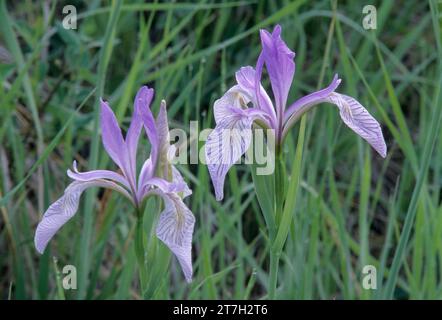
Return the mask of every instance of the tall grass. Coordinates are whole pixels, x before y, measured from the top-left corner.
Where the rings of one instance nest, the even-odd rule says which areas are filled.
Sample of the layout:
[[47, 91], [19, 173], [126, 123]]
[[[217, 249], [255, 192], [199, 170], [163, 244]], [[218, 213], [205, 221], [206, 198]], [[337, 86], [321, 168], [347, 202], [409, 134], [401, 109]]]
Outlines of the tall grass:
[[[296, 51], [296, 74], [289, 101], [325, 85], [337, 71], [343, 80], [339, 92], [355, 96], [382, 124], [389, 151], [386, 160], [382, 159], [340, 122], [336, 108], [323, 105], [304, 117], [287, 138], [283, 152], [292, 176], [285, 192], [290, 195], [283, 211], [284, 228], [278, 231], [275, 250], [281, 253], [275, 297], [290, 299], [413, 299], [442, 298], [442, 209], [441, 198], [442, 170], [441, 108], [442, 64], [440, 5], [435, 1], [377, 1], [377, 30], [364, 30], [362, 26], [362, 4], [355, 1], [201, 1], [195, 2], [75, 1], [79, 18], [77, 31], [62, 28], [63, 0], [51, 6], [37, 2], [14, 3], [0, 0], [0, 177], [0, 298], [9, 299], [139, 299], [139, 285], [134, 242], [135, 215], [129, 203], [113, 192], [92, 190], [85, 193], [79, 212], [56, 236], [43, 256], [38, 255], [33, 245], [35, 227], [46, 207], [61, 195], [69, 181], [65, 173], [75, 158], [82, 169], [114, 168], [101, 146], [97, 120], [98, 98], [103, 95], [114, 107], [120, 121], [127, 130], [133, 98], [139, 86], [146, 84], [155, 88], [154, 114], [163, 98], [167, 100], [171, 126], [189, 130], [189, 121], [198, 120], [200, 130], [213, 126], [213, 102], [234, 83], [234, 72], [241, 66], [254, 64], [260, 49], [258, 30], [281, 23], [287, 44]], [[193, 283], [186, 284], [177, 263], [158, 241], [148, 244], [149, 285], [145, 298], [233, 299], [267, 298], [269, 251], [265, 218], [259, 208], [267, 202], [265, 188], [272, 188], [272, 179], [259, 182], [250, 167], [238, 164], [227, 177], [224, 202], [215, 201], [206, 165], [181, 165], [181, 169], [194, 194], [186, 200], [196, 217], [193, 255], [195, 274]], [[75, 265], [78, 273], [78, 290], [64, 290], [60, 284], [64, 265]], [[377, 290], [367, 290], [362, 287], [364, 265], [374, 265], [377, 271]], [[144, 226], [147, 234], [151, 232], [157, 209], [151, 204]], [[149, 147], [143, 139], [144, 150], [138, 156], [146, 157]], [[260, 189], [255, 196], [254, 181]]]

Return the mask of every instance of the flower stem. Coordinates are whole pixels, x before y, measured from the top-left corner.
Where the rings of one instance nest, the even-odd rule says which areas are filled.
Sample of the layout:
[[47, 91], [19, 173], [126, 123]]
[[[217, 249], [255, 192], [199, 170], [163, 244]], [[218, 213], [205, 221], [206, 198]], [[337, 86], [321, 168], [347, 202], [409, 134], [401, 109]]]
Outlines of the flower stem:
[[278, 148], [276, 154], [275, 177], [275, 225], [276, 229], [273, 233], [272, 231], [273, 237], [270, 238], [270, 259], [268, 291], [268, 299], [275, 299], [278, 279], [277, 279], [280, 255], [279, 251], [274, 245], [275, 239], [278, 232], [281, 221], [282, 214], [283, 212], [284, 194], [285, 185], [284, 181], [285, 173], [285, 167], [283, 158], [281, 150]]
[[144, 245], [144, 239], [143, 216], [143, 210], [138, 208], [137, 211], [136, 234], [135, 235], [135, 250], [137, 258], [139, 270], [140, 285], [141, 291], [141, 297], [143, 297], [146, 290], [147, 280], [147, 274], [145, 254]]
[[268, 299], [273, 300], [275, 299], [276, 293], [277, 283], [277, 279], [279, 263], [280, 254], [276, 252], [271, 247], [270, 256], [270, 271], [269, 280], [268, 295]]

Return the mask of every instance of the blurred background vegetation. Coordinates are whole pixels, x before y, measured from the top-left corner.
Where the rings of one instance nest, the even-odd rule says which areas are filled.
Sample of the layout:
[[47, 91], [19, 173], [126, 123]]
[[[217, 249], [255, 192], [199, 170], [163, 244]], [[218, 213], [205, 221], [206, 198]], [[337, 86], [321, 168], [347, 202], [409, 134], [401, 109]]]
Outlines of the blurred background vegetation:
[[[109, 101], [123, 127], [127, 129], [136, 90], [145, 83], [156, 90], [153, 108], [155, 115], [161, 99], [167, 99], [171, 127], [189, 130], [189, 121], [197, 120], [201, 129], [213, 127], [212, 102], [234, 83], [234, 72], [241, 66], [254, 65], [260, 49], [259, 29], [281, 24], [285, 41], [296, 53], [296, 74], [289, 101], [328, 84], [336, 72], [344, 79], [338, 91], [356, 97], [382, 124], [389, 151], [385, 161], [341, 123], [336, 108], [324, 104], [308, 115], [301, 181], [288, 240], [281, 261], [277, 297], [288, 299], [359, 299], [382, 298], [411, 299], [442, 298], [442, 211], [441, 198], [442, 140], [438, 129], [441, 105], [437, 94], [440, 88], [440, 18], [436, 1], [257, 1], [144, 2], [140, 1], [0, 1], [0, 299], [139, 299], [139, 293], [133, 239], [135, 216], [130, 204], [120, 196], [108, 191], [89, 190], [83, 197], [78, 213], [54, 238], [44, 255], [40, 256], [32, 245], [36, 225], [47, 206], [59, 197], [69, 182], [66, 172], [76, 158], [82, 171], [98, 168], [115, 168], [101, 146], [97, 122], [98, 98], [102, 96]], [[186, 200], [196, 217], [193, 255], [195, 274], [193, 283], [187, 286], [176, 263], [153, 238], [149, 251], [151, 274], [149, 298], [229, 299], [266, 298], [268, 255], [265, 226], [253, 189], [250, 167], [238, 165], [227, 175], [225, 201], [216, 203], [206, 167], [200, 164], [180, 167], [194, 194]], [[59, 273], [66, 264], [77, 267], [78, 284], [76, 290], [62, 290]], [[62, 25], [64, 5], [76, 6], [78, 17], [77, 30], [65, 30]], [[377, 8], [377, 30], [364, 30], [362, 8], [371, 3]], [[362, 289], [363, 267], [369, 264], [377, 268], [377, 290]], [[284, 150], [289, 168], [294, 157], [298, 126], [291, 133]], [[168, 271], [153, 259], [159, 255], [170, 261]], [[152, 233], [153, 216], [146, 223], [146, 233]], [[146, 152], [139, 152], [140, 159], [148, 154], [148, 143], [143, 141]]]

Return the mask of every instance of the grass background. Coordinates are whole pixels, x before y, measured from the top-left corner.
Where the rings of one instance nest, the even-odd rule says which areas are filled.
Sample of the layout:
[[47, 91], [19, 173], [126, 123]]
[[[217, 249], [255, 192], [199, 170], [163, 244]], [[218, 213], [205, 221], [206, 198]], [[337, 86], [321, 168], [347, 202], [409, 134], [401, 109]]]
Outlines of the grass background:
[[[212, 105], [234, 82], [234, 73], [240, 66], [254, 65], [260, 49], [258, 29], [281, 24], [285, 41], [296, 53], [296, 73], [289, 100], [327, 85], [336, 71], [344, 80], [338, 91], [356, 97], [382, 124], [389, 151], [385, 161], [341, 123], [336, 108], [329, 105], [320, 106], [308, 115], [300, 129], [305, 136], [301, 162], [294, 161], [300, 125], [295, 126], [285, 144], [288, 172], [295, 166], [300, 179], [296, 194], [289, 234], [281, 259], [277, 297], [288, 299], [368, 299], [379, 298], [412, 299], [442, 298], [442, 220], [441, 189], [442, 178], [441, 99], [441, 22], [438, 1], [374, 1], [377, 11], [377, 31], [365, 31], [362, 26], [364, 1], [198, 1], [192, 2], [92, 1], [69, 1], [77, 7], [78, 30], [65, 30], [62, 25], [64, 1], [29, 1], [15, 2], [0, 0], [0, 296], [4, 299], [139, 299], [138, 278], [133, 242], [135, 215], [129, 203], [117, 194], [104, 190], [90, 190], [83, 195], [79, 212], [54, 238], [43, 256], [38, 255], [32, 243], [36, 225], [47, 206], [59, 197], [69, 182], [66, 172], [76, 158], [81, 170], [114, 167], [101, 145], [97, 122], [99, 96], [109, 100], [123, 128], [127, 129], [136, 90], [144, 83], [156, 89], [153, 109], [156, 114], [161, 98], [167, 99], [171, 127], [189, 130], [188, 121], [199, 120], [200, 129], [213, 127]], [[216, 203], [206, 167], [202, 164], [179, 167], [194, 191], [187, 202], [196, 217], [193, 257], [195, 274], [193, 284], [186, 284], [176, 262], [153, 236], [149, 244], [150, 276], [148, 298], [233, 299], [266, 298], [268, 272], [268, 251], [265, 226], [253, 188], [250, 168], [244, 165], [233, 167], [226, 181], [224, 202]], [[62, 290], [61, 269], [67, 264], [77, 267], [78, 290]], [[361, 269], [368, 263], [377, 267], [377, 290], [363, 290]], [[145, 232], [151, 233], [156, 210], [151, 210]], [[148, 154], [147, 142], [143, 141], [142, 158]]]

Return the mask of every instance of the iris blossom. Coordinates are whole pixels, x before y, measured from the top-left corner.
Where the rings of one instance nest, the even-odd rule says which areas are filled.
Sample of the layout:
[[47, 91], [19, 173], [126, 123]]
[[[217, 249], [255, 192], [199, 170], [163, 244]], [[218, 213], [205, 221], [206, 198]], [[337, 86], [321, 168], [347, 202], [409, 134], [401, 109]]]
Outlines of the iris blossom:
[[[154, 195], [160, 196], [164, 203], [164, 209], [160, 214], [156, 230], [157, 237], [166, 244], [178, 259], [187, 281], [191, 281], [192, 275], [191, 252], [192, 235], [195, 219], [191, 211], [187, 208], [182, 199], [192, 193], [179, 172], [169, 161], [169, 132], [165, 102], [163, 100], [156, 121], [149, 108], [155, 91], [144, 86], [138, 92], [135, 99], [133, 116], [125, 138], [123, 136], [115, 116], [107, 102], [101, 100], [101, 110], [100, 117], [103, 145], [108, 154], [120, 169], [122, 173], [105, 170], [96, 170], [85, 172], [78, 172], [75, 161], [73, 165], [73, 171], [67, 170], [68, 176], [74, 180], [64, 191], [64, 195], [49, 207], [38, 225], [35, 236], [35, 247], [42, 254], [50, 240], [55, 234], [67, 221], [73, 217], [78, 209], [80, 196], [89, 187], [102, 187], [112, 189], [122, 194], [139, 210], [145, 198]], [[137, 180], [137, 173], [136, 161], [138, 144], [143, 125], [151, 145], [150, 157], [143, 163]]]
[[[233, 164], [238, 161], [250, 146], [252, 135], [251, 130], [254, 123], [265, 129], [272, 129], [274, 133], [277, 147], [281, 146], [285, 137], [294, 124], [302, 115], [313, 107], [324, 102], [331, 103], [338, 107], [341, 119], [346, 125], [370, 144], [382, 157], [386, 157], [386, 146], [381, 129], [379, 124], [358, 101], [351, 97], [335, 92], [341, 81], [336, 74], [331, 83], [325, 88], [305, 96], [287, 106], [287, 99], [295, 71], [294, 54], [287, 46], [281, 37], [281, 28], [278, 24], [271, 33], [265, 30], [260, 31], [262, 50], [258, 58], [255, 69], [250, 66], [240, 68], [236, 73], [236, 84], [214, 103], [214, 114], [216, 126], [208, 138], [206, 144], [206, 159], [213, 184], [217, 200], [222, 200], [225, 176]], [[262, 86], [261, 81], [264, 65], [269, 77], [273, 95], [273, 101]]]

